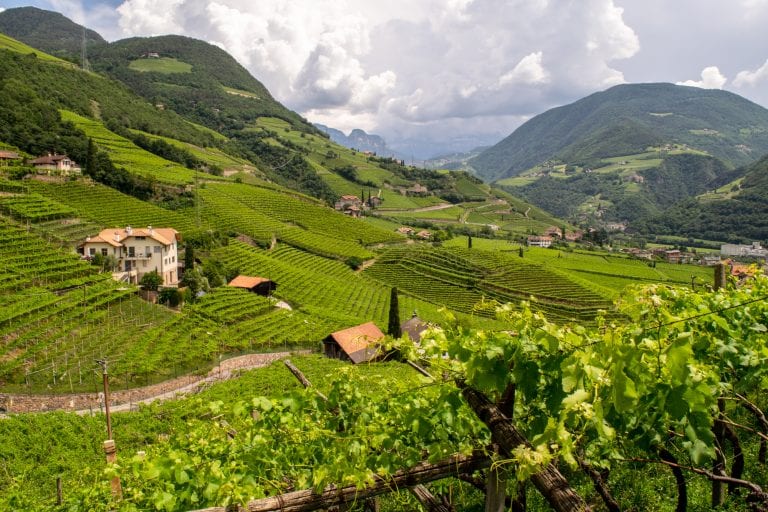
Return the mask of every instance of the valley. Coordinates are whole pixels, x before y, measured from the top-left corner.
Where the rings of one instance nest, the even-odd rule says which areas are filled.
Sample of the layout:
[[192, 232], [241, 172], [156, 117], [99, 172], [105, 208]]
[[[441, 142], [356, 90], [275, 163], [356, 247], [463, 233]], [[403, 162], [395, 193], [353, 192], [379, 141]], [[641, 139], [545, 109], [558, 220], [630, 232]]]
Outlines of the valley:
[[[762, 275], [768, 156], [768, 113], [729, 93], [660, 84], [622, 85], [534, 117], [496, 146], [461, 156], [461, 170], [411, 166], [369, 136], [373, 149], [346, 147], [273, 98], [271, 92], [219, 46], [177, 35], [107, 41], [55, 13], [20, 7], [0, 12], [0, 72], [0, 465], [0, 510], [137, 511], [278, 510], [298, 499], [297, 510], [489, 510], [492, 497], [525, 502], [521, 510], [611, 509], [607, 485], [626, 509], [668, 511], [679, 499], [702, 511], [725, 474], [744, 492], [731, 492], [723, 502], [746, 511], [752, 502], [764, 504], [767, 279]], [[658, 465], [687, 470], [688, 495], [681, 491], [680, 476]], [[87, 44], [88, 62], [78, 62], [77, 41]], [[750, 242], [721, 254], [721, 242]], [[117, 464], [107, 452], [106, 437], [117, 446]], [[60, 39], [29, 29], [33, 20]]]

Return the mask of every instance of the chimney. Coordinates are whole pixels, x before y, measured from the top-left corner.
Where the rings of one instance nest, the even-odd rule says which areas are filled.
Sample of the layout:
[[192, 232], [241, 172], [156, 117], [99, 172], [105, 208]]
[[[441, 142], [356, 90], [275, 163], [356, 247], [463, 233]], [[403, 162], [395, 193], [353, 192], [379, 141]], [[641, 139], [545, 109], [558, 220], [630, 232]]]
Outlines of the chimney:
[[125, 230], [127, 235], [130, 236], [132, 233], [132, 229], [130, 225], [128, 226], [127, 226]]
[[86, 238], [86, 242], [90, 242], [91, 238], [92, 237], [88, 236]]
[[117, 243], [118, 242], [120, 241], [120, 237], [119, 232], [115, 231], [114, 234], [114, 239]]
[[153, 229], [151, 225], [148, 226], [148, 231], [149, 235], [153, 235]]

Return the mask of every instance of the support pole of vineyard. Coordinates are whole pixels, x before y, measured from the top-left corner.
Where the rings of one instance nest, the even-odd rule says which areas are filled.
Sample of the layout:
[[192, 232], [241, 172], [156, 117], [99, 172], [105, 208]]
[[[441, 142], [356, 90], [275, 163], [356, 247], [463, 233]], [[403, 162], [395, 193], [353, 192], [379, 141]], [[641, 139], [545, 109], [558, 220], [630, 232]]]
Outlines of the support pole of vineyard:
[[[399, 471], [387, 478], [377, 477], [375, 482], [361, 489], [353, 485], [344, 487], [328, 486], [320, 494], [312, 490], [301, 490], [252, 501], [236, 510], [246, 512], [263, 512], [280, 511], [305, 512], [328, 508], [344, 504], [361, 503], [369, 498], [464, 473], [469, 473], [489, 467], [491, 462], [485, 454], [478, 453], [470, 456], [457, 455], [437, 463], [423, 462], [409, 469]], [[190, 512], [227, 512], [234, 509], [224, 507], [213, 507]]]
[[410, 491], [428, 512], [453, 512], [452, 507], [447, 506], [435, 497], [425, 486], [420, 484], [411, 488]]
[[[466, 401], [476, 414], [490, 429], [494, 443], [498, 444], [505, 456], [510, 457], [514, 449], [519, 446], [530, 446], [529, 442], [523, 435], [501, 411], [485, 395], [461, 382], [458, 384]], [[531, 477], [531, 481], [556, 512], [566, 512], [587, 511], [591, 510], [584, 500], [572, 489], [565, 478], [553, 464], [549, 464]]]

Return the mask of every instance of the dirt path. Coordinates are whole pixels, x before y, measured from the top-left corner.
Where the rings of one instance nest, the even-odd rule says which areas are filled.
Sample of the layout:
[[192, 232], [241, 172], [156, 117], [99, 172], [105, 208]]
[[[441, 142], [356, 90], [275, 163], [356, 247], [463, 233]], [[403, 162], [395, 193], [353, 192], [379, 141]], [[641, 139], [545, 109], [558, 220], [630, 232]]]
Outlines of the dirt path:
[[[275, 361], [287, 358], [292, 355], [312, 352], [306, 351], [251, 354], [223, 360], [205, 376], [190, 374], [149, 386], [110, 392], [111, 411], [127, 411], [135, 408], [137, 404], [173, 399], [179, 396], [197, 393], [212, 383], [229, 379], [237, 375], [240, 371], [264, 367]], [[0, 406], [6, 413], [21, 413], [55, 411], [59, 410], [87, 414], [103, 410], [103, 393], [86, 393], [48, 395], [16, 394], [0, 394]]]
[[378, 209], [382, 214], [395, 213], [413, 213], [433, 211], [441, 210], [453, 207], [455, 205], [448, 203], [443, 203], [427, 207], [411, 209], [400, 209], [386, 210]]

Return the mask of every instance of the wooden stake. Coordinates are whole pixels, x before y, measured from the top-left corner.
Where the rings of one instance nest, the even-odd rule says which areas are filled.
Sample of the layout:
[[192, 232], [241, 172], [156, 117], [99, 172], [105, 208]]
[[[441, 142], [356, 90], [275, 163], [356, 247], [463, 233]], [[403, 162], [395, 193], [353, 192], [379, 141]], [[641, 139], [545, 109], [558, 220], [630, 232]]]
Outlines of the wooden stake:
[[62, 482], [61, 477], [57, 477], [56, 480], [57, 505], [62, 505], [63, 501]]
[[[116, 453], [116, 448], [114, 440], [108, 440], [103, 442], [103, 447], [106, 457], [106, 461], [109, 465], [115, 463], [117, 458]], [[122, 491], [120, 479], [117, 477], [113, 477], [111, 481], [111, 489], [113, 496], [119, 499], [122, 498]]]

